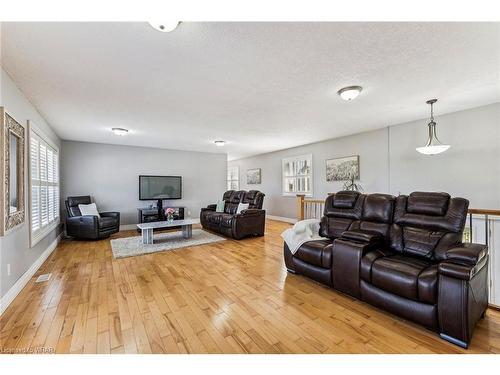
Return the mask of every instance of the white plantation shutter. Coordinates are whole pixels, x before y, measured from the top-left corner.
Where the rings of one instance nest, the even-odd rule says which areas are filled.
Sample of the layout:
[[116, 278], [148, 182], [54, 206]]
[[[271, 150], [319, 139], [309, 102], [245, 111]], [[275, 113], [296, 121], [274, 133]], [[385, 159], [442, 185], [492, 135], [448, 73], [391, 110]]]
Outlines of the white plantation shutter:
[[47, 234], [59, 223], [59, 165], [58, 150], [47, 142], [35, 131], [32, 129], [30, 136], [30, 150], [31, 200], [31, 244], [32, 246]]

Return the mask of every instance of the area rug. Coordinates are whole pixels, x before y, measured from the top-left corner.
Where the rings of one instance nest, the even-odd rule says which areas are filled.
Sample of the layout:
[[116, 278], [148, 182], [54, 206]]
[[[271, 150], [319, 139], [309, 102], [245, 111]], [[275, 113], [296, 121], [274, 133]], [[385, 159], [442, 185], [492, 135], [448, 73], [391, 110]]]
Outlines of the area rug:
[[165, 251], [217, 242], [226, 240], [225, 238], [205, 231], [201, 229], [192, 229], [192, 237], [188, 239], [183, 238], [181, 231], [161, 233], [154, 234], [153, 244], [142, 244], [142, 236], [113, 239], [110, 241], [114, 258], [122, 258], [158, 252]]

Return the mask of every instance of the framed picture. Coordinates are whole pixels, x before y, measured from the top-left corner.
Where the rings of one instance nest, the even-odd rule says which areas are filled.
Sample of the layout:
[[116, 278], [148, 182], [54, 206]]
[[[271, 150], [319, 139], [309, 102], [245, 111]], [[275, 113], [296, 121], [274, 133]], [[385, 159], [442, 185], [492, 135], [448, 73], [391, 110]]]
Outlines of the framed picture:
[[246, 172], [247, 184], [261, 184], [261, 169], [259, 168], [255, 169], [248, 169]]
[[24, 162], [25, 148], [25, 128], [6, 112], [3, 107], [0, 107], [0, 143], [1, 147], [0, 158], [0, 172], [3, 181], [0, 187], [0, 236], [4, 235], [9, 231], [25, 222], [24, 184], [25, 180]]
[[327, 182], [336, 181], [342, 181], [351, 180], [354, 176], [354, 179], [359, 180], [359, 155], [353, 155], [355, 156], [350, 156], [326, 160], [326, 178]]

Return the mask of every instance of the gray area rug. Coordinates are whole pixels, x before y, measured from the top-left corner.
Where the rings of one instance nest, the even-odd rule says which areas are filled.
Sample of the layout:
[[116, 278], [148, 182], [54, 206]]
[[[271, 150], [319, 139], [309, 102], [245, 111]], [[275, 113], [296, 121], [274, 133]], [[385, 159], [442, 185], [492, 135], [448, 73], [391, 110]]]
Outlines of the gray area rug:
[[113, 239], [110, 241], [114, 258], [121, 258], [177, 249], [180, 248], [195, 246], [227, 240], [225, 238], [205, 231], [201, 229], [192, 229], [192, 237], [188, 239], [183, 239], [181, 231], [161, 233], [154, 234], [153, 244], [142, 244], [142, 236]]

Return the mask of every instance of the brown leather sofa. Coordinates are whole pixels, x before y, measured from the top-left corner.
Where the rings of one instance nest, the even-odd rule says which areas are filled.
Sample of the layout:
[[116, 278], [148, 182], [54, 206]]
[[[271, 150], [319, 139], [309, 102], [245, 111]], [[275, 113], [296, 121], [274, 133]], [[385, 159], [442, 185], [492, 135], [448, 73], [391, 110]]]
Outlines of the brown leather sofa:
[[462, 243], [462, 236], [469, 202], [462, 198], [451, 198], [447, 193], [417, 192], [396, 197], [384, 194], [367, 194], [343, 191], [328, 196], [320, 226], [320, 234], [325, 240], [305, 242], [293, 255], [285, 243], [284, 248], [285, 263], [289, 272], [301, 274], [383, 309], [420, 324], [439, 333], [442, 338], [465, 348], [469, 345], [474, 328], [478, 320], [483, 317], [488, 303], [487, 273], [488, 251], [486, 245]]
[[[243, 191], [228, 190], [223, 195], [223, 199], [225, 203], [224, 212], [216, 212], [216, 204], [209, 205], [207, 208], [202, 208], [200, 214], [200, 221], [203, 228], [213, 231], [238, 240], [250, 236], [263, 236], [265, 228], [265, 211], [262, 207], [265, 194], [257, 190]], [[249, 208], [236, 215], [238, 203], [249, 203]]]

